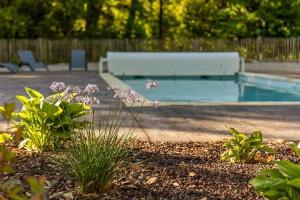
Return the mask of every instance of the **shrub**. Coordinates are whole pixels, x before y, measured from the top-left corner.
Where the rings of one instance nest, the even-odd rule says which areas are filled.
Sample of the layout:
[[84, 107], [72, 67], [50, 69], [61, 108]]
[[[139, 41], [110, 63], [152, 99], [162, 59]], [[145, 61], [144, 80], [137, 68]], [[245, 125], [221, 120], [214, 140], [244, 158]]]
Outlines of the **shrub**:
[[252, 133], [248, 136], [246, 134], [238, 132], [238, 131], [230, 127], [229, 131], [232, 136], [231, 140], [230, 138], [223, 146], [227, 149], [221, 155], [221, 159], [224, 160], [234, 163], [235, 162], [246, 162], [246, 163], [254, 161], [256, 157], [258, 152], [264, 152], [271, 153], [274, 151], [270, 148], [266, 147], [263, 143], [262, 133], [258, 131], [256, 131]]
[[70, 96], [68, 100], [64, 95], [72, 95], [75, 97], [77, 94], [73, 92], [66, 94], [67, 90], [61, 93], [56, 93], [53, 95], [46, 98], [39, 92], [29, 88], [24, 88], [30, 98], [23, 96], [17, 96], [17, 98], [23, 105], [22, 110], [18, 113], [16, 115], [19, 121], [16, 126], [23, 128], [23, 137], [24, 139], [19, 146], [25, 146], [27, 149], [39, 151], [43, 151], [59, 147], [66, 139], [70, 138], [70, 135], [74, 128], [79, 128], [83, 126], [84, 122], [80, 121], [79, 118], [87, 114], [90, 109], [85, 103], [73, 101], [70, 101]]
[[[271, 169], [261, 170], [258, 176], [250, 180], [250, 184], [254, 186], [258, 192], [262, 193], [265, 197], [271, 200], [284, 199], [300, 199], [300, 165], [286, 160], [282, 160], [280, 161], [274, 161], [275, 169]], [[300, 150], [294, 145], [291, 146], [300, 158]]]

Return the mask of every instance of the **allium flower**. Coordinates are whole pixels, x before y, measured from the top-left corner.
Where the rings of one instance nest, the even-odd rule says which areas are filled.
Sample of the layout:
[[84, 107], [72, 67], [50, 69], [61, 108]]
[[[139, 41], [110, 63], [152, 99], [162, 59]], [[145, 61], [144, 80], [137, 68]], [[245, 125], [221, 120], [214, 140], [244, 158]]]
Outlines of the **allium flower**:
[[136, 102], [139, 98], [138, 94], [134, 91], [130, 89], [126, 90], [123, 94], [124, 95], [123, 97], [126, 101], [131, 102]]
[[100, 100], [96, 97], [93, 97], [93, 103], [96, 104], [100, 104]]
[[114, 89], [115, 95], [114, 93], [114, 98], [120, 98], [121, 100], [125, 100], [125, 101], [133, 103], [136, 102], [140, 102], [141, 100], [141, 99], [137, 93], [131, 89], [123, 90], [124, 91], [119, 91], [119, 89]]
[[80, 95], [82, 93], [81, 89], [77, 86], [74, 87], [68, 86], [64, 91], [65, 96], [70, 95], [68, 94], [73, 94]]
[[75, 96], [73, 100], [76, 102], [81, 103], [88, 104], [86, 105], [96, 104], [100, 104], [100, 102], [98, 98], [89, 96], [84, 96], [78, 95], [80, 96]]
[[154, 109], [157, 109], [158, 108], [160, 104], [159, 101], [157, 101], [157, 100], [152, 103]]
[[146, 88], [149, 89], [157, 88], [158, 86], [158, 82], [153, 80], [148, 80], [146, 84]]
[[91, 94], [99, 91], [99, 87], [98, 89], [97, 85], [93, 84], [89, 84], [85, 87], [84, 92], [84, 93]]
[[53, 84], [50, 85], [50, 89], [54, 92], [58, 92], [63, 91], [66, 87], [65, 83], [63, 82], [55, 82], [57, 81], [51, 83]]

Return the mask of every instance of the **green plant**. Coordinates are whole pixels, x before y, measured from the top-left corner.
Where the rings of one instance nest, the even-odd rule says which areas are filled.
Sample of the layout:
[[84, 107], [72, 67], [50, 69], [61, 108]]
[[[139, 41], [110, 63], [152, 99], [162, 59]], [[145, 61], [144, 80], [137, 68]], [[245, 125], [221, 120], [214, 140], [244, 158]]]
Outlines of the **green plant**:
[[[258, 192], [262, 193], [265, 197], [271, 200], [289, 200], [300, 199], [300, 165], [286, 160], [279, 161], [274, 161], [275, 169], [260, 170], [259, 175], [250, 180], [250, 184], [254, 186]], [[297, 145], [292, 144], [291, 147], [300, 158], [300, 149], [295, 146]]]
[[232, 136], [231, 140], [230, 138], [223, 146], [227, 149], [221, 155], [221, 159], [224, 160], [234, 163], [235, 162], [246, 162], [246, 163], [254, 161], [258, 153], [258, 152], [262, 152], [273, 153], [272, 149], [267, 147], [263, 144], [263, 140], [262, 133], [258, 131], [256, 131], [252, 133], [248, 136], [246, 134], [238, 132], [238, 131], [230, 127], [229, 132]]
[[[107, 117], [99, 123], [99, 127], [95, 128], [93, 120], [83, 129], [76, 130], [71, 136], [71, 143], [67, 150], [66, 158], [63, 161], [70, 173], [75, 177], [83, 192], [87, 193], [92, 192], [103, 193], [108, 189], [112, 181], [118, 174], [118, 170], [122, 168], [130, 155], [130, 149], [129, 147], [134, 138], [132, 134], [138, 124], [138, 118], [145, 101], [145, 99], [140, 98], [137, 93], [129, 89], [124, 91], [114, 88], [112, 91], [116, 100], [111, 100], [110, 106]], [[145, 88], [150, 89], [156, 88], [158, 84], [156, 81], [148, 81]], [[158, 103], [157, 101], [153, 103], [154, 108], [158, 108]], [[136, 112], [132, 112], [131, 107], [137, 107]]]
[[[11, 165], [11, 164], [16, 157], [16, 153], [11, 151], [6, 147], [6, 143], [13, 140], [17, 142], [20, 136], [20, 129], [15, 129], [10, 126], [14, 114], [15, 108], [15, 103], [7, 103], [3, 106], [0, 106], [0, 113], [6, 122], [7, 125], [5, 130], [0, 130], [0, 200], [5, 200], [5, 196], [13, 200], [30, 200], [26, 196], [22, 185], [16, 184], [14, 180], [11, 179], [7, 181], [3, 181], [3, 175], [6, 174], [15, 173]], [[46, 177], [33, 178], [35, 177], [30, 177], [26, 180], [30, 186], [31, 190], [31, 200], [41, 200], [45, 199], [45, 185]]]
[[5, 130], [0, 129], [0, 174], [3, 173], [11, 173], [14, 171], [13, 170], [10, 165], [10, 164], [12, 161], [16, 156], [16, 154], [7, 149], [5, 145], [3, 145], [7, 142], [12, 140], [13, 138], [12, 134], [13, 134], [10, 130], [10, 123], [13, 117], [13, 114], [15, 110], [16, 105], [12, 102], [13, 103], [7, 103], [3, 105], [5, 106], [0, 106], [0, 113], [3, 118], [6, 122], [6, 126]]
[[30, 150], [43, 151], [55, 148], [62, 144], [65, 140], [69, 138], [73, 129], [82, 127], [83, 122], [78, 119], [86, 114], [90, 107], [82, 103], [68, 101], [60, 97], [64, 94], [58, 93], [46, 98], [39, 92], [26, 87], [25, 90], [29, 97], [21, 96], [16, 96], [23, 106], [21, 111], [16, 114], [18, 121], [17, 126], [23, 128], [23, 136], [24, 140], [20, 143], [21, 148], [24, 146]]
[[75, 177], [83, 192], [87, 193], [92, 192], [102, 193], [107, 190], [111, 180], [115, 175], [116, 170], [122, 165], [129, 155], [128, 147], [132, 139], [131, 134], [127, 133], [119, 136], [119, 132], [113, 129], [114, 124], [111, 124], [102, 130], [96, 130], [92, 124], [86, 126], [86, 128], [78, 131], [71, 136], [71, 144], [68, 149], [66, 156], [67, 159], [65, 163], [72, 174]]

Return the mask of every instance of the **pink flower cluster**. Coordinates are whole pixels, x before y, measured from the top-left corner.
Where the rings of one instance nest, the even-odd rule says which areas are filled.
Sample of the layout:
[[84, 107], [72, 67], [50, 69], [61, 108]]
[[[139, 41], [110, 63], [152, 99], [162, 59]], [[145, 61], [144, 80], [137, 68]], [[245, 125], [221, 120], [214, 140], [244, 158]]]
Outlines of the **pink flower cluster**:
[[108, 90], [112, 90], [114, 93], [114, 98], [118, 98], [122, 100], [124, 100], [131, 103], [139, 102], [143, 102], [142, 101], [141, 97], [133, 90], [131, 89], [124, 90], [120, 90], [119, 88], [112, 88], [108, 87]]
[[148, 80], [146, 84], [146, 88], [149, 89], [157, 88], [158, 86], [158, 82], [153, 80]]
[[[143, 103], [143, 99], [133, 90], [131, 89], [121, 90], [118, 88], [111, 88], [109, 87], [106, 89], [111, 90], [112, 90], [114, 94], [114, 98], [118, 98], [121, 100], [123, 100], [130, 103], [135, 103], [135, 102], [139, 103]], [[152, 80], [148, 80], [146, 84], [146, 88], [149, 89], [157, 88], [159, 84], [158, 83], [157, 81]], [[153, 101], [152, 104], [153, 108], [156, 109], [158, 108], [160, 103], [157, 101]]]
[[[61, 92], [62, 96], [59, 95], [60, 98], [71, 102], [75, 102], [87, 104], [99, 104], [100, 102], [98, 98], [93, 96], [94, 93], [99, 91], [97, 85], [92, 84], [88, 84], [83, 90], [81, 89], [77, 86], [67, 86], [65, 83], [61, 82], [54, 82], [50, 85], [50, 89], [54, 92], [56, 93]], [[60, 99], [55, 99], [58, 100]]]

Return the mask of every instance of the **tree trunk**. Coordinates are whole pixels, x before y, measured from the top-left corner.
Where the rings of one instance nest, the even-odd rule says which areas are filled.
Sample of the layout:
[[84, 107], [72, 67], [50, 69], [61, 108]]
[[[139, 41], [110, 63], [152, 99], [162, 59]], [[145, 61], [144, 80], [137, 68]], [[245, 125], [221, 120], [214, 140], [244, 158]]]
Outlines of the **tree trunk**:
[[159, 0], [160, 5], [159, 10], [159, 36], [158, 34], [159, 39], [162, 39], [163, 37], [163, 0]]
[[135, 16], [136, 11], [137, 7], [137, 0], [131, 0], [131, 4], [129, 14], [127, 21], [125, 33], [125, 38], [131, 38], [132, 36], [132, 32]]

